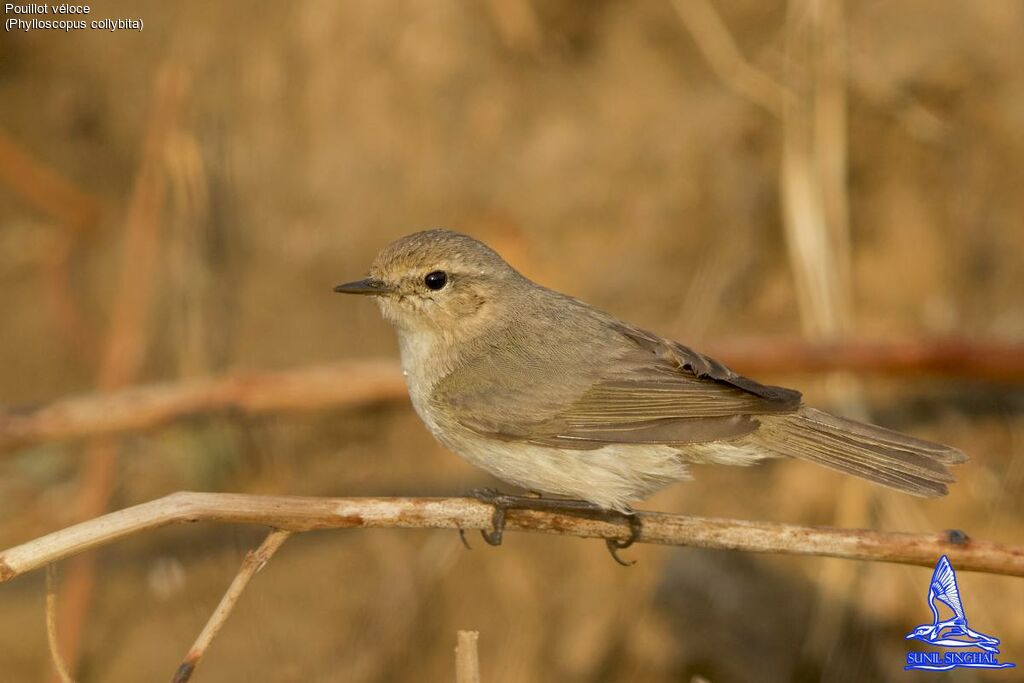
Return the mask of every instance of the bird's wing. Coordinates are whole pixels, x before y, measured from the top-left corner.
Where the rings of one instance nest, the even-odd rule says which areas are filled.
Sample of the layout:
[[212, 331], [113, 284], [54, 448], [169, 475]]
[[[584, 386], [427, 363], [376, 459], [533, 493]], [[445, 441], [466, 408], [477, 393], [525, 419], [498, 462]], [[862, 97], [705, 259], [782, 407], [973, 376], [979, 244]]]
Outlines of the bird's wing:
[[733, 372], [722, 364], [681, 345], [618, 323], [610, 323], [601, 330], [603, 343], [588, 348], [591, 357], [580, 363], [564, 357], [546, 367], [544, 359], [524, 359], [502, 347], [476, 360], [470, 371], [475, 380], [472, 390], [467, 390], [464, 382], [441, 380], [433, 397], [448, 406], [464, 406], [457, 413], [460, 424], [476, 432], [499, 438], [574, 449], [592, 449], [611, 444], [658, 444], [677, 445], [715, 441], [742, 436], [758, 428], [757, 414], [794, 412], [800, 405], [800, 392], [760, 384]]
[[[693, 380], [706, 380], [700, 384], [709, 400], [716, 403], [729, 396], [739, 399], [754, 414], [772, 412], [792, 412], [801, 405], [801, 392], [792, 389], [762, 384], [736, 373], [718, 361], [676, 342], [662, 338], [640, 329], [618, 324], [614, 329], [634, 345], [639, 353], [633, 354], [633, 360], [642, 373], [646, 370], [653, 371], [661, 381], [687, 382]], [[740, 391], [715, 392], [722, 387]]]
[[936, 598], [948, 605], [958, 617], [965, 617], [954, 571], [944, 554], [937, 563], [932, 578], [931, 587], [935, 592]]

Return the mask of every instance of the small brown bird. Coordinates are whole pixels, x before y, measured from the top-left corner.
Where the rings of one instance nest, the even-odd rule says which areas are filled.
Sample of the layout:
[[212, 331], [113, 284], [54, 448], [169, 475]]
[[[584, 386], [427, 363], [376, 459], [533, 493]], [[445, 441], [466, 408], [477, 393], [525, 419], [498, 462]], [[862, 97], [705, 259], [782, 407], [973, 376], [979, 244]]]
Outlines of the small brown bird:
[[945, 466], [967, 460], [960, 450], [867, 424], [852, 421], [804, 406], [799, 391], [758, 383], [685, 346], [627, 324], [576, 299], [542, 287], [525, 278], [483, 243], [455, 231], [431, 230], [408, 235], [384, 248], [371, 266], [369, 278], [337, 286], [336, 292], [372, 295], [398, 334], [403, 369], [414, 407], [435, 437], [457, 454], [505, 481], [528, 490], [585, 500], [603, 509], [629, 514], [632, 503], [673, 482], [688, 478], [688, 464], [748, 465], [767, 457], [789, 457], [806, 460], [919, 496], [942, 496], [953, 479]]

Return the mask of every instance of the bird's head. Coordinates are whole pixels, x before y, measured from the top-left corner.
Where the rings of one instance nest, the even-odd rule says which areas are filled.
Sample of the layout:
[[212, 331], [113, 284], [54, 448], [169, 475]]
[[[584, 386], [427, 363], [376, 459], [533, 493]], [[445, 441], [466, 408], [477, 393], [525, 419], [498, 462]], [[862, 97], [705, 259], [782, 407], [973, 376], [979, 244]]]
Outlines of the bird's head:
[[443, 332], [460, 336], [499, 320], [511, 294], [520, 291], [529, 283], [490, 248], [469, 236], [446, 230], [428, 230], [406, 236], [388, 245], [378, 254], [370, 268], [369, 277], [334, 287], [338, 293], [370, 295], [376, 299], [384, 317], [403, 333]]

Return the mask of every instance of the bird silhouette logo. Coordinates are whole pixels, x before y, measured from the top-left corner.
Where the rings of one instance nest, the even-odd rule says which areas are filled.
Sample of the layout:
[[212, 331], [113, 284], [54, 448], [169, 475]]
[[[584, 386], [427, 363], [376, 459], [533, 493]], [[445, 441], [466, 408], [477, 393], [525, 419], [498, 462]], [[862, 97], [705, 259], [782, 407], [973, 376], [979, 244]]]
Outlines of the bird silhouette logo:
[[[1000, 639], [974, 630], [969, 627], [955, 572], [947, 557], [943, 555], [937, 562], [929, 584], [927, 601], [932, 614], [932, 622], [919, 625], [913, 629], [904, 637], [908, 640], [917, 640], [933, 647], [950, 648], [953, 652], [908, 652], [905, 669], [942, 671], [960, 667], [996, 669], [1016, 667], [1013, 663], [997, 661]], [[940, 610], [943, 606], [951, 612], [951, 617], [943, 619]]]

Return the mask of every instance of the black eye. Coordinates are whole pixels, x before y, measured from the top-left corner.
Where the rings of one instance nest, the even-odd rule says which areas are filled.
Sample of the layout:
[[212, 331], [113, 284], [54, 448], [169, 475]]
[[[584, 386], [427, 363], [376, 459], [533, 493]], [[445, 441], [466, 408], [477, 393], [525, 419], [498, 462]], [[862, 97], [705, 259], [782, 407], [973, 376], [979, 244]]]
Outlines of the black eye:
[[447, 284], [448, 278], [446, 273], [442, 271], [433, 271], [425, 276], [424, 282], [428, 289], [433, 290], [440, 290]]

